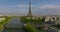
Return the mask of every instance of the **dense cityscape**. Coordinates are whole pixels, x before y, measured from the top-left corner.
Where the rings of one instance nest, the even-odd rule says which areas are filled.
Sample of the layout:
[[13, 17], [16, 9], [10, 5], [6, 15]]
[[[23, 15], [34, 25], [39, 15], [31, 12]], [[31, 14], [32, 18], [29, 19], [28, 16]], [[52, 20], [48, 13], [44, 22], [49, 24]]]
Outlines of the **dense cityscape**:
[[60, 32], [60, 16], [58, 15], [46, 15], [34, 16], [32, 13], [32, 9], [31, 4], [32, 6], [31, 2], [29, 2], [29, 6], [27, 15], [23, 16], [13, 15], [0, 15], [0, 32]]

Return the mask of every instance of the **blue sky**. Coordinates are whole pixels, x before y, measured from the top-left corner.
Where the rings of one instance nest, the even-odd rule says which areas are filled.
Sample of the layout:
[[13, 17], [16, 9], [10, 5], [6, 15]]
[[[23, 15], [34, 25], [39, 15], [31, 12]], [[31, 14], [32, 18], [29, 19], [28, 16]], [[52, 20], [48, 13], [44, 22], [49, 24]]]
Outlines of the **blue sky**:
[[60, 0], [4, 0], [0, 0], [0, 13], [3, 14], [14, 14], [18, 15], [16, 14], [24, 15], [28, 14], [28, 7], [29, 1], [31, 2], [32, 6], [32, 11], [33, 15], [60, 15]]

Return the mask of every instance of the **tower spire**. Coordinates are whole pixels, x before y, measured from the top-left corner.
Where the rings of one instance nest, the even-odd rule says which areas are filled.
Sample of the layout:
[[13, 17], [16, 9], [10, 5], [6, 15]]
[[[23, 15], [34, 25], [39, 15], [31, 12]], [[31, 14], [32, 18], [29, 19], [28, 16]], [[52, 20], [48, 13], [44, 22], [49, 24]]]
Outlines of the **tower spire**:
[[29, 0], [29, 8], [28, 17], [32, 17], [31, 8], [31, 2]]

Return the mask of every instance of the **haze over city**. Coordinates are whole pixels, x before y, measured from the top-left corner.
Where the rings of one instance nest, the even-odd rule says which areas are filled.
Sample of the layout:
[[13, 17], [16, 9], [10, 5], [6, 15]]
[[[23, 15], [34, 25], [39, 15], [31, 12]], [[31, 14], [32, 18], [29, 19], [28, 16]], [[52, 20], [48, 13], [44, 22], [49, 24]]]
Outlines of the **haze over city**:
[[0, 32], [60, 32], [60, 0], [0, 0]]
[[[33, 15], [60, 15], [60, 0], [30, 0], [32, 6], [32, 10], [31, 10]], [[0, 0], [0, 14], [13, 14], [18, 15], [16, 14], [23, 15], [28, 14], [29, 6], [28, 8], [29, 0]]]

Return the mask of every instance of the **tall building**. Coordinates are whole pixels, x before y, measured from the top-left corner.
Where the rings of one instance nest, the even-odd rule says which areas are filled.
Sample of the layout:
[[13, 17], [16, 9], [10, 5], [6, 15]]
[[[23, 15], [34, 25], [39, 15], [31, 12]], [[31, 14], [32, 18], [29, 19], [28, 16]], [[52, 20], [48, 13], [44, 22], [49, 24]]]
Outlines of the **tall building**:
[[32, 17], [31, 6], [31, 2], [29, 2], [29, 9], [27, 17]]

